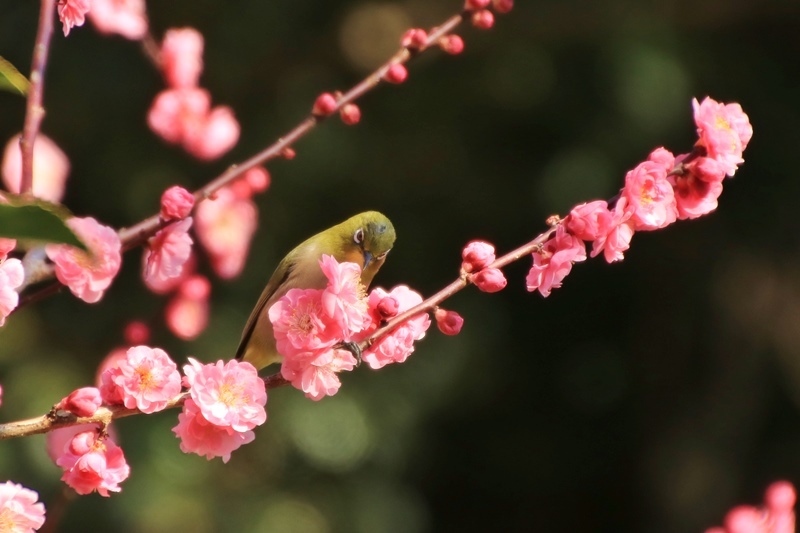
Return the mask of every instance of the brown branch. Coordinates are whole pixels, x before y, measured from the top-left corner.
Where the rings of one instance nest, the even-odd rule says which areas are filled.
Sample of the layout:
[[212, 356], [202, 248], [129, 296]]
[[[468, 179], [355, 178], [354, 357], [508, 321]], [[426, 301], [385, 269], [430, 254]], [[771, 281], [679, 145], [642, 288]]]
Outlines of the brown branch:
[[[309, 115], [291, 130], [268, 147], [240, 164], [234, 164], [227, 170], [193, 193], [197, 203], [211, 197], [214, 193], [243, 175], [247, 170], [281, 156], [297, 141], [313, 130], [315, 126], [326, 118], [335, 115], [343, 106], [356, 100], [379, 85], [392, 65], [405, 63], [429, 49], [435, 47], [441, 38], [451, 32], [470, 16], [468, 10], [450, 17], [441, 24], [431, 29], [424, 44], [414, 48], [402, 47], [386, 62], [345, 93], [338, 96], [335, 108], [328, 116]], [[121, 228], [118, 232], [124, 252], [142, 245], [164, 225], [157, 213], [128, 228]], [[58, 280], [53, 280], [34, 292], [21, 298], [18, 308], [31, 302], [39, 300], [55, 293], [51, 285], [59, 285]], [[153, 47], [158, 46], [153, 42], [144, 42], [145, 53], [156, 63]]]
[[33, 185], [33, 153], [35, 140], [40, 128], [45, 112], [42, 103], [43, 99], [44, 77], [50, 42], [53, 31], [53, 23], [56, 0], [42, 0], [39, 22], [34, 48], [30, 78], [30, 83], [23, 132], [20, 138], [21, 162], [22, 172], [19, 191], [23, 194], [31, 193]]

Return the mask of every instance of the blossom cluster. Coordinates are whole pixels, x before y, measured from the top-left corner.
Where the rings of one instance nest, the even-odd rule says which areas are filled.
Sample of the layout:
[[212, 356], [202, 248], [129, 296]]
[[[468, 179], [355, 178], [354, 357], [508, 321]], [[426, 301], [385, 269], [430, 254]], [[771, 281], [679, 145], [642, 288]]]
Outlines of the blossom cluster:
[[743, 163], [742, 154], [754, 132], [747, 116], [738, 104], [724, 104], [707, 97], [701, 102], [693, 100], [694, 118], [699, 138], [692, 152], [676, 156], [664, 148], [659, 148], [652, 152], [646, 160], [627, 173], [624, 186], [613, 202], [593, 201], [576, 206], [558, 226], [553, 236], [533, 253], [533, 265], [526, 279], [528, 291], [538, 290], [546, 298], [554, 288], [558, 288], [574, 263], [586, 260], [586, 242], [592, 242], [591, 258], [602, 253], [608, 263], [622, 260], [635, 232], [661, 229], [678, 220], [693, 219], [714, 211], [721, 193], [724, 179], [733, 176], [739, 164]]
[[795, 533], [795, 514], [793, 510], [797, 499], [796, 491], [792, 484], [786, 481], [779, 481], [772, 484], [767, 488], [764, 498], [764, 506], [760, 507], [745, 505], [738, 506], [730, 510], [725, 517], [723, 527], [715, 527], [707, 529], [705, 533]]
[[[337, 373], [354, 369], [357, 361], [351, 352], [341, 347], [342, 342], [357, 342], [366, 338], [387, 319], [422, 302], [422, 296], [405, 286], [396, 287], [388, 292], [380, 288], [374, 289], [368, 296], [360, 280], [361, 269], [359, 265], [347, 262], [339, 263], [331, 256], [324, 254], [318, 264], [328, 281], [325, 289], [291, 289], [268, 310], [278, 350], [282, 357], [281, 375], [314, 401], [336, 393], [341, 385]], [[404, 323], [363, 352], [363, 360], [376, 369], [393, 362], [404, 362], [413, 351], [413, 342], [422, 338], [431, 321], [426, 313]]]

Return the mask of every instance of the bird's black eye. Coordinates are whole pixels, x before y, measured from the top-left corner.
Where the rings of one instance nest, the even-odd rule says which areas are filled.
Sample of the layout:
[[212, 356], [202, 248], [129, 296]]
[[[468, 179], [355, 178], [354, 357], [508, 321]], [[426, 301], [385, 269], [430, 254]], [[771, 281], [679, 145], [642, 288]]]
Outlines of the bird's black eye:
[[364, 240], [364, 232], [363, 228], [358, 228], [355, 232], [353, 236], [353, 241], [357, 244], [362, 244]]

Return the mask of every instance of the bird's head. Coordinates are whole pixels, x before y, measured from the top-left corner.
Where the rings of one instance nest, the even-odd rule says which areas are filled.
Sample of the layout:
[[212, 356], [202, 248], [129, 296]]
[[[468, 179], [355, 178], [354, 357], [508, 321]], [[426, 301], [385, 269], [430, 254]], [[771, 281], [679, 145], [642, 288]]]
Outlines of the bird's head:
[[393, 246], [396, 237], [395, 230], [390, 220], [381, 213], [374, 211], [367, 211], [354, 216], [340, 224], [338, 233], [343, 251], [343, 259], [354, 262], [362, 266], [361, 280], [365, 286], [369, 286], [372, 279], [384, 262], [388, 253]]

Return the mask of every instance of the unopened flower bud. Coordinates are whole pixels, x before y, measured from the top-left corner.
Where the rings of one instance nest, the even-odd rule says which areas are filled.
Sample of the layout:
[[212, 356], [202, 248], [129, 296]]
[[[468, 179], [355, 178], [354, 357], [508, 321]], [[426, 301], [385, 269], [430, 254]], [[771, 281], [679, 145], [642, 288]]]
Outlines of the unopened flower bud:
[[459, 333], [463, 325], [464, 319], [459, 314], [454, 311], [446, 310], [441, 308], [437, 308], [434, 314], [439, 330], [446, 335], [455, 335]]
[[474, 284], [483, 292], [492, 293], [502, 290], [507, 285], [507, 281], [501, 270], [494, 268], [486, 268], [473, 275], [471, 279]]
[[340, 113], [341, 120], [348, 125], [352, 125], [356, 124], [360, 121], [361, 115], [360, 109], [357, 105], [352, 103], [348, 103], [341, 108]]
[[493, 5], [494, 9], [497, 13], [504, 14], [510, 12], [513, 8], [514, 4], [514, 0], [493, 0]]
[[401, 46], [411, 49], [420, 49], [426, 45], [428, 37], [426, 30], [416, 28], [407, 30], [401, 39]]
[[194, 196], [187, 190], [179, 186], [173, 186], [164, 191], [161, 198], [161, 210], [160, 215], [163, 220], [184, 219], [190, 214], [195, 202]]
[[488, 7], [492, 0], [465, 0], [465, 9], [471, 11], [478, 10], [482, 10]]
[[489, 29], [493, 27], [494, 23], [494, 16], [492, 12], [486, 9], [482, 9], [474, 12], [472, 16], [472, 22], [473, 26], [479, 29]]
[[399, 63], [395, 63], [389, 67], [384, 75], [384, 79], [388, 82], [396, 84], [400, 84], [406, 80], [408, 75], [408, 72], [405, 66]]
[[319, 117], [323, 117], [328, 116], [335, 111], [337, 104], [335, 97], [330, 93], [322, 93], [317, 98], [312, 109], [312, 114]]
[[287, 160], [291, 160], [295, 158], [296, 156], [296, 152], [293, 148], [289, 147], [285, 147], [281, 152], [282, 157], [283, 157]]
[[99, 389], [95, 387], [83, 387], [72, 392], [57, 405], [58, 409], [64, 410], [74, 414], [79, 417], [88, 417], [94, 415], [102, 403], [101, 395]]
[[391, 318], [397, 315], [399, 310], [399, 303], [397, 299], [391, 296], [387, 296], [380, 300], [378, 304], [377, 309], [382, 318], [386, 320]]
[[211, 288], [210, 282], [205, 276], [199, 275], [194, 275], [182, 283], [182, 284], [179, 290], [181, 295], [186, 298], [193, 300], [204, 300], [208, 298], [210, 294]]
[[462, 269], [467, 273], [479, 271], [483, 269], [495, 260], [495, 249], [491, 244], [481, 241], [471, 241], [462, 251], [462, 260], [463, 258]]
[[764, 500], [768, 508], [773, 512], [791, 512], [797, 500], [797, 494], [792, 484], [786, 481], [778, 481], [771, 484], [767, 489]]
[[463, 51], [464, 47], [464, 41], [459, 35], [451, 34], [443, 37], [439, 39], [439, 45], [442, 50], [447, 53], [453, 55], [459, 54]]
[[269, 187], [271, 180], [269, 172], [263, 166], [257, 166], [245, 171], [244, 178], [254, 193], [258, 193], [266, 191]]
[[83, 455], [91, 451], [97, 439], [95, 431], [85, 431], [75, 435], [70, 442], [69, 449], [74, 455]]
[[133, 346], [138, 345], [147, 344], [150, 337], [150, 328], [143, 321], [135, 320], [127, 324], [124, 330], [124, 334], [123, 334], [126, 344]]

